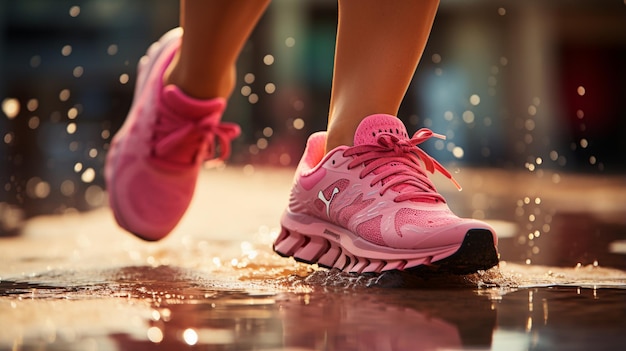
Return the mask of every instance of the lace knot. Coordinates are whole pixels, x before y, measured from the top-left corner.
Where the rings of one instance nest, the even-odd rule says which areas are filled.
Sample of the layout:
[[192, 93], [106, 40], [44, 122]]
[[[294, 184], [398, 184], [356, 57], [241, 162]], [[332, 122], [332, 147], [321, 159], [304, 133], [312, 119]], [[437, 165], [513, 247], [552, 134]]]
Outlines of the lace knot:
[[436, 191], [425, 170], [433, 174], [437, 171], [445, 176], [461, 191], [460, 185], [443, 166], [419, 147], [420, 144], [433, 137], [445, 139], [445, 136], [433, 132], [426, 127], [418, 131], [409, 139], [386, 133], [379, 134], [376, 139], [376, 144], [357, 145], [348, 150], [346, 155], [354, 155], [355, 159], [351, 162], [350, 167], [354, 167], [359, 164], [363, 164], [364, 168], [361, 172], [361, 178], [370, 173], [376, 174], [371, 181], [372, 186], [380, 181], [381, 187], [380, 194], [383, 195], [388, 189], [395, 189], [400, 193], [394, 201], [403, 201], [413, 199], [428, 199], [438, 201], [445, 201]]
[[[218, 117], [214, 115], [210, 115], [196, 120], [184, 120], [178, 119], [165, 124], [162, 119], [155, 127], [155, 133], [153, 141], [153, 150], [156, 157], [165, 159], [172, 158], [177, 160], [185, 159], [192, 163], [214, 160], [224, 160], [228, 158], [230, 154], [230, 145], [233, 139], [240, 135], [240, 128], [236, 123], [220, 122]], [[219, 155], [215, 155], [218, 144], [220, 151]]]

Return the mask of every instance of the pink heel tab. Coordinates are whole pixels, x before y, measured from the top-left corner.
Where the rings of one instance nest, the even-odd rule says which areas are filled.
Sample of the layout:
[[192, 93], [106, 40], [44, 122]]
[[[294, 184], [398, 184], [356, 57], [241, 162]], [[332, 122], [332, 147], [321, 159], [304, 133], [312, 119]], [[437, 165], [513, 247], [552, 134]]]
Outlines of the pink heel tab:
[[325, 150], [326, 138], [327, 133], [324, 131], [320, 131], [313, 134], [308, 138], [302, 161], [309, 169], [314, 168], [321, 161], [325, 154]]

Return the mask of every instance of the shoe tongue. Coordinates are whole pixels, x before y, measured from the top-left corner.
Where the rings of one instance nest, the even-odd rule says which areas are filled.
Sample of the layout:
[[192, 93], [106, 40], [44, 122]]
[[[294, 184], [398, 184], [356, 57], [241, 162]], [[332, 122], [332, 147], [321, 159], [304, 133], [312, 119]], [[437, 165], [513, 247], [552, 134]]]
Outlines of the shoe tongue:
[[189, 125], [190, 121], [193, 123], [207, 118], [213, 120], [215, 124], [219, 123], [222, 113], [225, 109], [226, 103], [223, 98], [217, 98], [205, 100], [197, 99], [191, 97], [186, 94], [176, 86], [172, 85], [168, 85], [163, 88], [159, 101], [161, 105], [159, 110], [160, 116], [159, 124], [165, 129], [158, 134], [157, 138], [162, 139], [169, 138], [174, 141], [170, 141], [171, 146], [158, 157], [173, 164], [182, 165], [192, 165], [197, 163], [202, 158], [203, 148], [207, 145], [201, 145], [198, 140], [202, 140], [197, 135], [203, 131], [195, 129], [190, 132], [190, 134], [174, 138], [172, 137], [176, 132]]
[[220, 116], [225, 108], [225, 102], [223, 98], [205, 99], [207, 100], [193, 98], [184, 93], [181, 89], [174, 85], [168, 85], [163, 88], [161, 97], [161, 101], [172, 114], [187, 119], [198, 119], [206, 117], [210, 115]]
[[408, 134], [404, 125], [400, 119], [394, 116], [385, 114], [375, 114], [369, 116], [362, 120], [362, 121], [357, 128], [354, 138], [354, 145], [375, 144], [377, 143], [377, 139], [380, 134], [391, 134], [396, 136], [401, 139], [409, 139]]
[[[402, 121], [398, 118], [392, 115], [382, 114], [376, 114], [367, 117], [361, 122], [357, 128], [354, 139], [354, 146], [369, 144], [377, 144], [377, 139], [380, 134], [389, 134], [397, 136], [400, 140], [409, 138], [407, 131]], [[392, 161], [374, 170], [374, 174], [378, 174], [392, 167], [397, 167], [406, 168], [412, 171], [408, 166], [402, 163]], [[406, 190], [412, 191], [414, 186], [407, 184], [397, 184], [391, 188], [396, 192], [401, 193]], [[396, 176], [392, 175], [381, 182], [384, 184]], [[423, 200], [421, 201], [432, 202], [429, 200]]]

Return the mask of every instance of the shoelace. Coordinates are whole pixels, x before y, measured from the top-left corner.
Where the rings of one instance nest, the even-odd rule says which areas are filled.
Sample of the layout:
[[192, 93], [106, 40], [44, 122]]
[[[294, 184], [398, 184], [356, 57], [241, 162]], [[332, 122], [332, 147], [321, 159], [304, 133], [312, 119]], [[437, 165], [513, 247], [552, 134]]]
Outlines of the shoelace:
[[382, 186], [379, 192], [381, 196], [388, 190], [394, 188], [401, 189], [400, 194], [393, 199], [397, 202], [409, 200], [430, 200], [445, 202], [442, 196], [437, 192], [426, 171], [433, 174], [438, 171], [448, 178], [461, 191], [460, 186], [450, 173], [437, 161], [417, 146], [432, 137], [446, 139], [443, 135], [437, 134], [426, 128], [423, 128], [416, 132], [411, 139], [401, 139], [392, 134], [380, 134], [377, 138], [377, 143], [353, 146], [344, 152], [344, 156], [355, 156], [353, 160], [349, 163], [348, 168], [353, 168], [363, 164], [364, 168], [360, 173], [361, 180], [370, 173], [377, 175], [371, 180], [370, 187], [380, 182]]
[[[230, 145], [233, 139], [240, 135], [240, 128], [236, 123], [222, 122], [214, 115], [210, 115], [196, 120], [182, 120], [176, 117], [172, 118], [161, 118], [155, 128], [153, 144], [154, 155], [159, 158], [167, 159], [174, 153], [183, 153], [189, 155], [188, 159], [194, 162], [199, 162], [213, 160], [224, 160], [228, 158], [231, 150]], [[215, 155], [218, 143], [220, 148], [220, 153], [216, 158]]]

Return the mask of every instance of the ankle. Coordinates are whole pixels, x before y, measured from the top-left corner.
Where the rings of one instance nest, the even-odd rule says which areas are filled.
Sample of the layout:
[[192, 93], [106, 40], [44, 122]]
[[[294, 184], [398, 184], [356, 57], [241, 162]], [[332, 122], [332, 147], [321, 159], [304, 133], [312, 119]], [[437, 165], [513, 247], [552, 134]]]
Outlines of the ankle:
[[358, 122], [358, 120], [356, 124], [352, 123], [341, 123], [335, 119], [329, 124], [327, 134], [325, 149], [325, 153], [329, 152], [335, 148], [341, 146], [352, 146], [354, 141], [354, 135]]
[[163, 77], [163, 81], [164, 85], [175, 85], [183, 91], [188, 96], [198, 99], [210, 99], [220, 97], [228, 99], [234, 90], [235, 86], [235, 76], [236, 74], [234, 66], [225, 72], [216, 73], [211, 71], [196, 72], [188, 69], [179, 63], [178, 56], [176, 56], [165, 71]]

